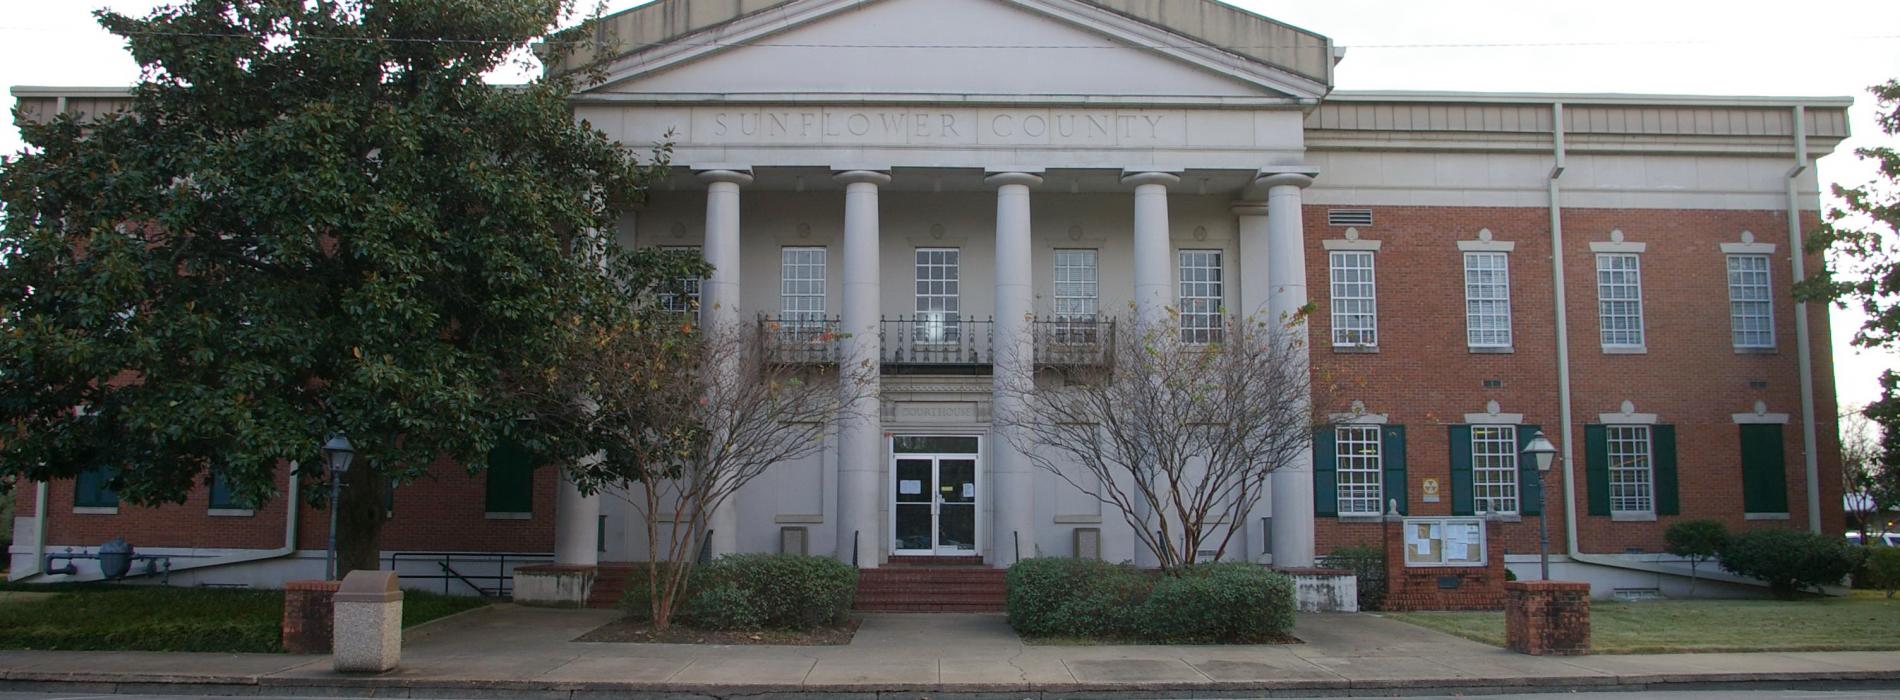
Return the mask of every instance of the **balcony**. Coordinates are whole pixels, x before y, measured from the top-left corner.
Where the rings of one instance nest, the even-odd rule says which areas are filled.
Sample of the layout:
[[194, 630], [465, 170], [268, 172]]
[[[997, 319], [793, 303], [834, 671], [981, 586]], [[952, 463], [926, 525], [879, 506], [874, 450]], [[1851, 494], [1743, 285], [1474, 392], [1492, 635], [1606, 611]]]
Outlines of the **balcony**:
[[[988, 374], [994, 364], [994, 322], [987, 318], [974, 318], [953, 314], [922, 314], [913, 316], [886, 317], [880, 320], [880, 363], [885, 373]], [[1073, 368], [1105, 366], [1113, 362], [1114, 320], [1094, 317], [1033, 321], [1034, 361], [1038, 368]], [[836, 317], [759, 317], [765, 361], [782, 364], [836, 364], [840, 359], [841, 321]]]

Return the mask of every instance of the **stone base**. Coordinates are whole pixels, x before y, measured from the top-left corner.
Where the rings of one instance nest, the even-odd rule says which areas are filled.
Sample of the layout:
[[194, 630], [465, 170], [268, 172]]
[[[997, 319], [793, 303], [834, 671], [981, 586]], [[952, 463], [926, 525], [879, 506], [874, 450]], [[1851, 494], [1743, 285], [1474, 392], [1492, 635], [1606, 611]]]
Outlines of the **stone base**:
[[1546, 581], [1514, 581], [1505, 583], [1507, 648], [1518, 653], [1534, 655], [1581, 655], [1590, 653], [1590, 585], [1582, 582]]
[[333, 598], [340, 585], [338, 581], [307, 580], [286, 582], [281, 634], [281, 643], [286, 653], [297, 654], [320, 654], [330, 652], [332, 647]]
[[1283, 568], [1276, 570], [1291, 577], [1294, 581], [1297, 606], [1300, 612], [1359, 612], [1356, 575], [1347, 570], [1316, 568]]
[[554, 565], [534, 565], [515, 568], [513, 575], [513, 601], [519, 604], [548, 607], [580, 608], [586, 605], [598, 573], [597, 567], [589, 566]]

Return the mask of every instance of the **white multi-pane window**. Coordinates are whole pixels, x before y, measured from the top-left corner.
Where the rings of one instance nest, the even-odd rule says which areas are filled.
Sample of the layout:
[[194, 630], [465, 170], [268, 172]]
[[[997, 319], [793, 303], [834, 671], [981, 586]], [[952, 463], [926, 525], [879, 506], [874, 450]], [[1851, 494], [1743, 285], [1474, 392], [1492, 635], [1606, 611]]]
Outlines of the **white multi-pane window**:
[[826, 307], [827, 250], [822, 247], [783, 247], [782, 251], [781, 272], [781, 321], [787, 328], [803, 331], [823, 329]]
[[1098, 253], [1096, 249], [1059, 249], [1055, 251], [1053, 314], [1056, 323], [1054, 339], [1058, 342], [1092, 342], [1095, 338], [1095, 321], [1099, 308]]
[[1769, 256], [1752, 254], [1727, 255], [1727, 266], [1732, 325], [1733, 346], [1737, 348], [1773, 348], [1775, 344], [1773, 325]]
[[1639, 255], [1630, 253], [1606, 253], [1597, 255], [1597, 284], [1598, 288], [1601, 344], [1607, 348], [1639, 348], [1645, 345], [1645, 336]]
[[1382, 513], [1383, 492], [1382, 487], [1383, 473], [1381, 432], [1378, 426], [1356, 426], [1348, 425], [1335, 427], [1338, 513], [1342, 515], [1377, 515]]
[[1471, 435], [1472, 443], [1471, 447], [1475, 510], [1484, 513], [1518, 513], [1520, 500], [1517, 440], [1517, 427], [1508, 425], [1472, 426]]
[[1219, 342], [1222, 338], [1222, 313], [1223, 299], [1222, 252], [1218, 250], [1180, 250], [1179, 255], [1179, 301], [1181, 313], [1181, 339], [1187, 343], [1204, 343]]
[[1377, 346], [1377, 320], [1374, 261], [1374, 254], [1369, 251], [1333, 251], [1329, 255], [1331, 302], [1332, 341], [1334, 346]]
[[920, 248], [915, 251], [915, 342], [922, 344], [953, 344], [960, 341], [961, 322], [960, 315], [960, 250], [955, 248]]
[[[702, 279], [697, 278], [682, 278], [679, 282], [686, 292], [683, 296], [670, 293], [660, 295], [660, 302], [663, 309], [676, 313], [695, 313], [700, 308]], [[662, 250], [669, 252], [677, 252], [698, 254], [702, 251], [700, 246], [663, 246]]]
[[1610, 504], [1612, 513], [1654, 513], [1651, 430], [1649, 426], [1607, 426], [1606, 433]]
[[1508, 254], [1501, 252], [1466, 252], [1464, 256], [1464, 269], [1468, 346], [1475, 348], [1508, 348], [1512, 346], [1512, 330], [1509, 285]]

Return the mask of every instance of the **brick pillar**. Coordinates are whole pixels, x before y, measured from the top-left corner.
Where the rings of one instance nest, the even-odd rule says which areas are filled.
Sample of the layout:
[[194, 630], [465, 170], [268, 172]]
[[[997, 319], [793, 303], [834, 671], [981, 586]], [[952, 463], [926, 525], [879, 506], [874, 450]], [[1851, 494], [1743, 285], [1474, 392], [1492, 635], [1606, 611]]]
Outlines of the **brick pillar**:
[[316, 654], [329, 653], [332, 649], [333, 600], [341, 581], [286, 581], [281, 634], [281, 643], [285, 652], [295, 654]]
[[1590, 653], [1590, 585], [1582, 582], [1546, 581], [1513, 581], [1505, 583], [1507, 647], [1514, 652], [1532, 655], [1584, 655]]

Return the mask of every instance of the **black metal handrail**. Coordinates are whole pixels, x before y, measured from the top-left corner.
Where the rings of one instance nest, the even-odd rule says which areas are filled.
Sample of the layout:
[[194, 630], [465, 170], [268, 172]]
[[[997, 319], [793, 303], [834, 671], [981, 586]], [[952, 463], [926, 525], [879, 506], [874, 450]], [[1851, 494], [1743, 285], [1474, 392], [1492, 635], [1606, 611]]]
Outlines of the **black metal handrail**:
[[1102, 366], [1112, 364], [1115, 334], [1115, 320], [1101, 317], [1058, 317], [1052, 320], [1037, 320], [1033, 322], [1034, 332], [1035, 361], [1038, 366], [1069, 367]]
[[[388, 558], [390, 570], [395, 571], [400, 579], [442, 580], [442, 594], [449, 594], [453, 583], [458, 581], [480, 595], [496, 598], [512, 598], [513, 584], [511, 562], [517, 566], [527, 563], [553, 561], [553, 555], [545, 553], [463, 552], [449, 552], [402, 551], [391, 553]], [[400, 564], [405, 561], [418, 562], [432, 561], [442, 573], [435, 574], [405, 573]], [[459, 561], [465, 564], [493, 564], [493, 574], [463, 574], [451, 566]], [[493, 587], [483, 586], [482, 582], [493, 582]]]
[[760, 316], [758, 323], [764, 357], [767, 362], [782, 364], [836, 364], [840, 357], [839, 344], [841, 320], [837, 317], [794, 316], [773, 317]]
[[882, 362], [891, 365], [932, 365], [983, 366], [992, 363], [993, 322], [987, 318], [977, 319], [952, 312], [943, 312], [881, 318]]

